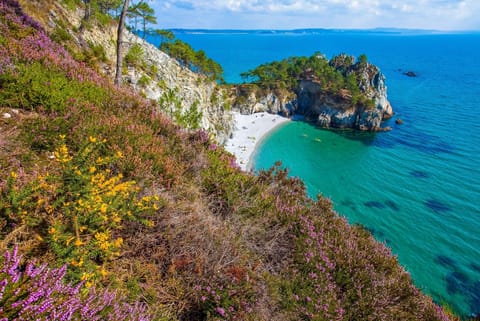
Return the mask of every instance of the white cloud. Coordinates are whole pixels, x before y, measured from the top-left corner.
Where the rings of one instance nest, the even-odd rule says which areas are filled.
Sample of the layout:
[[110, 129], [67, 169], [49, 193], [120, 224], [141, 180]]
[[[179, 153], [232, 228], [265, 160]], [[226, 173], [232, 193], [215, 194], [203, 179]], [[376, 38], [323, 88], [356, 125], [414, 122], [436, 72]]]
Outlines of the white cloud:
[[385, 27], [438, 29], [480, 29], [480, 0], [275, 0], [168, 0], [155, 2], [154, 6], [157, 11], [160, 23], [163, 27], [210, 28], [241, 28], [245, 29], [260, 28], [276, 28], [283, 29], [312, 27], [313, 28], [362, 28]]

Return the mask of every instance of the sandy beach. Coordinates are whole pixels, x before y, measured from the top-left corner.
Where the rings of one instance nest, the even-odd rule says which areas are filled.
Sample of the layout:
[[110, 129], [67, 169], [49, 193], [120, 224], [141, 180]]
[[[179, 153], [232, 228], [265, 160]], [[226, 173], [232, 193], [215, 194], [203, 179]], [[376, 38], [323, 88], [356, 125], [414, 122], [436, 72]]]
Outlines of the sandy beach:
[[235, 128], [231, 138], [226, 143], [224, 148], [236, 156], [237, 162], [241, 169], [247, 171], [251, 169], [251, 158], [255, 150], [257, 143], [269, 132], [276, 127], [290, 120], [290, 119], [277, 115], [273, 115], [265, 112], [257, 113], [249, 115], [243, 115], [237, 112], [234, 112], [234, 116]]

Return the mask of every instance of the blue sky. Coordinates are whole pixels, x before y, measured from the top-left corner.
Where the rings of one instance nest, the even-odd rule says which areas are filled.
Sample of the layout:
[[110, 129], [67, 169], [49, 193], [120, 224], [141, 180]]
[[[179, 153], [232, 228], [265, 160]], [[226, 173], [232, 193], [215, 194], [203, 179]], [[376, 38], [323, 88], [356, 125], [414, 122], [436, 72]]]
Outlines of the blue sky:
[[285, 29], [308, 28], [340, 28], [344, 29], [388, 27], [401, 28], [447, 30], [480, 30], [480, 0], [405, 0], [401, 1], [393, 0], [179, 0], [150, 0], [150, 4], [155, 9], [158, 22], [158, 28], [195, 28], [218, 29]]

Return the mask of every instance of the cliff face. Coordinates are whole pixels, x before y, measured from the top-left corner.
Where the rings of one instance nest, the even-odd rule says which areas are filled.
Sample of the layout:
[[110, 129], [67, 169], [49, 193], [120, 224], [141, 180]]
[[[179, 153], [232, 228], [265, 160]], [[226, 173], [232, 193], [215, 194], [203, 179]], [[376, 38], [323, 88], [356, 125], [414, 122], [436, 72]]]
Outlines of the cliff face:
[[261, 112], [266, 112], [274, 114], [291, 115], [297, 108], [297, 102], [295, 94], [286, 90], [261, 90], [258, 86], [247, 84], [233, 86], [228, 94], [231, 97], [233, 108], [243, 114], [251, 114]]
[[[351, 63], [342, 62], [337, 68], [347, 75], [351, 73], [355, 75], [363, 99], [371, 104], [354, 102], [350, 90], [343, 89], [334, 94], [324, 89], [321, 84], [314, 76], [308, 75], [299, 80], [297, 88], [292, 92], [285, 91], [280, 93], [274, 90], [258, 90], [243, 91], [237, 88], [236, 94], [244, 99], [235, 99], [234, 108], [245, 114], [265, 111], [276, 114], [289, 115], [295, 113], [304, 115], [306, 120], [313, 122], [320, 127], [327, 128], [351, 128], [361, 130], [375, 131], [384, 130], [381, 126], [383, 120], [389, 118], [394, 114], [387, 97], [387, 90], [384, 76], [376, 66], [368, 63], [353, 63], [353, 58], [350, 58]], [[332, 60], [331, 64], [339, 63]]]
[[[226, 96], [216, 83], [208, 80], [204, 76], [197, 74], [182, 66], [175, 60], [154, 46], [133, 34], [129, 32], [125, 36], [126, 48], [126, 52], [135, 44], [140, 44], [144, 52], [144, 58], [146, 66], [155, 66], [155, 68], [150, 68], [150, 73], [134, 66], [128, 66], [128, 73], [124, 76], [124, 80], [132, 85], [134, 89], [142, 93], [148, 98], [156, 100], [160, 99], [168, 90], [173, 90], [176, 96], [181, 103], [182, 108], [185, 112], [191, 105], [197, 104], [198, 110], [202, 112], [200, 127], [213, 133], [219, 142], [223, 143], [228, 137], [232, 130], [232, 115], [230, 109], [226, 100]], [[142, 79], [149, 79], [146, 84], [142, 83]]]
[[[210, 132], [221, 144], [227, 139], [233, 129], [231, 112], [226, 101], [226, 96], [215, 82], [208, 80], [202, 75], [197, 74], [182, 66], [175, 60], [154, 46], [132, 33], [126, 30], [124, 36], [124, 54], [128, 53], [131, 48], [136, 44], [140, 46], [142, 52], [136, 65], [128, 62], [123, 72], [123, 78], [125, 83], [130, 85], [136, 91], [149, 99], [157, 100], [170, 91], [174, 93], [181, 106], [181, 113], [185, 113], [194, 103], [201, 114], [200, 127]], [[54, 34], [60, 29], [68, 34], [72, 41], [74, 50], [87, 50], [96, 46], [104, 52], [105, 59], [97, 62], [101, 72], [113, 79], [115, 73], [114, 64], [116, 57], [116, 24], [100, 26], [94, 22], [83, 28], [81, 26], [83, 11], [79, 8], [72, 10], [55, 1], [46, 5], [38, 1], [31, 1], [21, 0], [22, 5], [28, 13], [35, 17], [50, 34]]]

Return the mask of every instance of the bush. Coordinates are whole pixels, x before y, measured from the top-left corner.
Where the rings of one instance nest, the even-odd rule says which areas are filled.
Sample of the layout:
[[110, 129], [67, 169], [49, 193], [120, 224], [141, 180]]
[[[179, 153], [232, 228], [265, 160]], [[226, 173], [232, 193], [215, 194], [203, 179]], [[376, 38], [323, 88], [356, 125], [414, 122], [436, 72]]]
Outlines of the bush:
[[137, 67], [141, 67], [145, 64], [144, 59], [144, 51], [141, 45], [137, 43], [136, 43], [131, 46], [129, 50], [125, 56], [124, 60], [127, 65], [131, 65]]
[[21, 187], [16, 185], [16, 173], [12, 172], [5, 187], [0, 193], [0, 224], [9, 227], [19, 224], [25, 224], [38, 230], [60, 262], [71, 264], [74, 268], [70, 271], [75, 278], [84, 280], [88, 286], [102, 275], [102, 263], [112, 259], [118, 254], [123, 242], [122, 237], [115, 237], [115, 232], [122, 228], [124, 220], [139, 220], [147, 225], [152, 225], [151, 221], [141, 218], [146, 214], [157, 210], [159, 201], [157, 197], [137, 197], [138, 190], [134, 181], [125, 181], [121, 173], [114, 174], [114, 164], [124, 155], [119, 151], [109, 156], [106, 141], [91, 137], [83, 144], [78, 152], [73, 155], [67, 148], [62, 134], [61, 140], [54, 153], [55, 160], [60, 166], [60, 172], [39, 176], [33, 181]]
[[108, 95], [106, 91], [90, 81], [83, 82], [66, 77], [64, 73], [48, 67], [38, 62], [34, 62], [33, 64], [29, 65], [22, 64], [17, 66], [15, 71], [0, 74], [0, 105], [29, 110], [42, 110], [50, 112], [64, 112], [73, 101], [82, 101], [101, 105]]
[[149, 84], [151, 80], [147, 75], [143, 74], [140, 78], [137, 83], [139, 87], [145, 87]]

